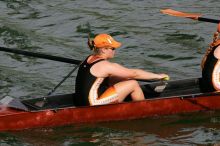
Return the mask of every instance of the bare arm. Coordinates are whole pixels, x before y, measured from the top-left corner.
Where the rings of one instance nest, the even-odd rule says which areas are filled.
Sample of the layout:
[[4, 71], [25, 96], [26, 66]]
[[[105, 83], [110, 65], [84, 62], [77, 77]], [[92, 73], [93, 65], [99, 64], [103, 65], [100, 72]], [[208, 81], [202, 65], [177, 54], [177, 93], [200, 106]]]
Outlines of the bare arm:
[[136, 76], [135, 75], [134, 79], [141, 79], [145, 80], [156, 79], [162, 79], [168, 76], [169, 75], [163, 74], [158, 74], [146, 71], [139, 69], [130, 69], [133, 70], [135, 72]]
[[109, 68], [110, 66], [109, 71], [109, 75], [112, 76], [116, 76], [121, 78], [130, 79], [141, 79], [145, 80], [154, 79], [162, 79], [166, 77], [168, 77], [168, 75], [164, 74], [157, 74], [150, 72], [139, 69], [130, 69], [118, 64], [114, 63], [110, 63]]

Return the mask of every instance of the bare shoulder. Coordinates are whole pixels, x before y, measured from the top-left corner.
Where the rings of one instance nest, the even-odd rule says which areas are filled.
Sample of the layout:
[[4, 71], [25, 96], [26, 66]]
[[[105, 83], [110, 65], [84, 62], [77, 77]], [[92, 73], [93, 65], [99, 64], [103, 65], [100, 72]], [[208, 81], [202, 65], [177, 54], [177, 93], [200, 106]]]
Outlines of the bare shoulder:
[[102, 60], [104, 61], [101, 61], [97, 63], [96, 62], [96, 66], [103, 66], [101, 67], [105, 66], [105, 68], [113, 65], [114, 63], [111, 62], [107, 60]]
[[101, 61], [95, 65], [100, 66], [104, 67], [103, 66], [106, 68], [111, 68], [120, 67], [121, 65], [117, 63], [111, 62], [107, 60], [103, 60], [105, 61]]
[[114, 73], [114, 71], [127, 69], [127, 68], [117, 63], [106, 61], [107, 62], [103, 62], [103, 66], [104, 64], [106, 68], [111, 72], [113, 71]]
[[105, 77], [109, 75], [109, 71], [110, 71], [114, 63], [112, 63], [106, 60], [102, 60], [104, 61], [101, 61], [97, 63], [91, 67], [90, 71], [94, 76], [101, 77]]

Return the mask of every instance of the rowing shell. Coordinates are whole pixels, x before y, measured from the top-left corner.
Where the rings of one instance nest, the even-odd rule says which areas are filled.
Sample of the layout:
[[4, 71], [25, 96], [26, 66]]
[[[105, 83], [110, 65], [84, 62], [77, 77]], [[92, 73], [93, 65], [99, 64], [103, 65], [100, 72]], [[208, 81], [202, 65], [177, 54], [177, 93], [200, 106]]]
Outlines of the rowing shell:
[[6, 97], [1, 100], [0, 111], [0, 131], [17, 130], [42, 127], [50, 127], [74, 124], [75, 123], [88, 123], [123, 120], [133, 119], [137, 119], [155, 116], [169, 115], [173, 114], [194, 112], [199, 111], [216, 110], [220, 110], [220, 95], [218, 92], [208, 93], [202, 93], [199, 86], [200, 78], [194, 78], [192, 79], [188, 79], [164, 82], [149, 83], [145, 83], [141, 85], [145, 95], [146, 100], [134, 102], [128, 99], [123, 103], [93, 106], [76, 107], [74, 104], [74, 98], [81, 98], [74, 95], [76, 94], [54, 95], [56, 96], [41, 97], [23, 100], [19, 100], [15, 98]]

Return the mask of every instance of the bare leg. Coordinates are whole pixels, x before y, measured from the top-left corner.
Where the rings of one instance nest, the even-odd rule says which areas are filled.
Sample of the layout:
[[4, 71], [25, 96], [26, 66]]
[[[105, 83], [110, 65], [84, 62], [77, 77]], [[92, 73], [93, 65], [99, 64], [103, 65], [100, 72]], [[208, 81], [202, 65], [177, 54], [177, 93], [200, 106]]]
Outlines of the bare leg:
[[115, 84], [114, 86], [118, 95], [119, 102], [121, 102], [130, 94], [133, 101], [138, 101], [146, 99], [144, 97], [144, 96], [143, 92], [139, 85], [139, 83], [135, 80], [126, 80], [128, 81], [123, 81]]
[[116, 77], [112, 76], [114, 77], [109, 77], [109, 85], [112, 86], [116, 84], [117, 83], [124, 81], [128, 81], [128, 79], [126, 78]]

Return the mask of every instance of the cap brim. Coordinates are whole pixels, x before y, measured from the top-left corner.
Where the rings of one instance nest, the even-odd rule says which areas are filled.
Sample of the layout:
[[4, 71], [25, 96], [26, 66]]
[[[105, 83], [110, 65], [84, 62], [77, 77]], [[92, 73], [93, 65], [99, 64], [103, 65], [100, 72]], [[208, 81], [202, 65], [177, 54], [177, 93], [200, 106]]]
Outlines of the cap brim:
[[114, 43], [113, 41], [112, 47], [117, 48], [121, 47], [122, 44], [116, 41]]

